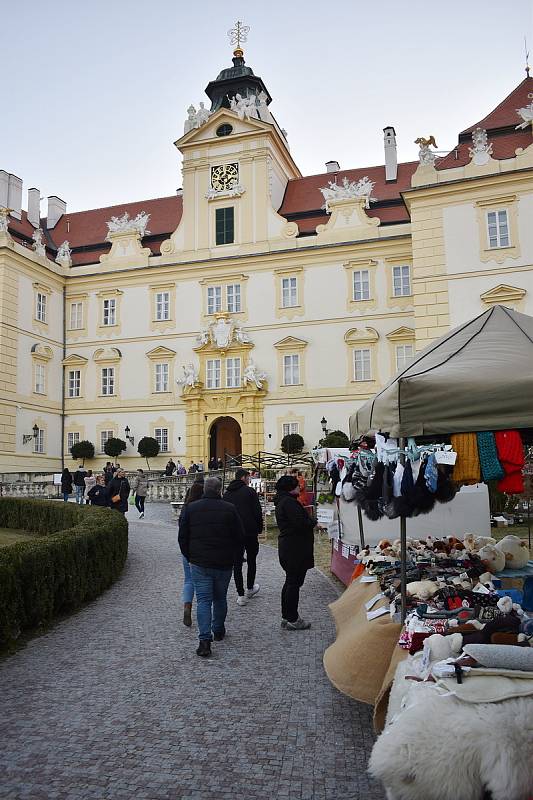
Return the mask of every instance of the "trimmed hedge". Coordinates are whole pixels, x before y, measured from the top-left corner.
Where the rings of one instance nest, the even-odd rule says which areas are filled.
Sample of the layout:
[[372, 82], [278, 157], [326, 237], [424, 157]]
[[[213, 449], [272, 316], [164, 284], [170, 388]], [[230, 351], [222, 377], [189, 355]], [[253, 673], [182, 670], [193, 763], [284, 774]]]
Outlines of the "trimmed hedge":
[[68, 612], [95, 598], [108, 588], [120, 574], [126, 561], [128, 546], [128, 525], [124, 516], [114, 510], [59, 502], [13, 498], [0, 498], [0, 527], [35, 531], [43, 537], [0, 548], [0, 648], [4, 649], [15, 642], [22, 632], [48, 625], [58, 614]]

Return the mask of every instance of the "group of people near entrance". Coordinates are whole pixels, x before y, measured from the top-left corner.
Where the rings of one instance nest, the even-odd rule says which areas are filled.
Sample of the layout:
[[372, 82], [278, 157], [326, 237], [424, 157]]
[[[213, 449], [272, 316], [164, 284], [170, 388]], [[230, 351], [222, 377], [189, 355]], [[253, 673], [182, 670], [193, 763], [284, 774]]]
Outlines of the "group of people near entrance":
[[[258, 537], [263, 528], [263, 517], [258, 495], [249, 485], [250, 473], [244, 469], [238, 469], [222, 498], [222, 481], [217, 477], [200, 475], [190, 489], [179, 520], [179, 544], [182, 555], [184, 574], [184, 584], [182, 596], [184, 606], [183, 621], [189, 628], [192, 624], [192, 604], [195, 595], [199, 643], [196, 653], [202, 657], [211, 656], [211, 641], [221, 642], [226, 637], [227, 593], [233, 573], [237, 594], [237, 606], [244, 607], [259, 593], [260, 587], [256, 580], [256, 562], [259, 549]], [[300, 589], [304, 583], [307, 571], [314, 566], [314, 528], [317, 521], [309, 515], [299, 499], [301, 488], [297, 474], [283, 475], [277, 482], [274, 500], [276, 520], [279, 529], [278, 550], [280, 563], [285, 573], [285, 581], [281, 593], [281, 627], [290, 631], [310, 629], [310, 623], [301, 618], [298, 611]], [[244, 587], [243, 568], [244, 556], [247, 564], [246, 591]]]
[[96, 474], [80, 465], [73, 475], [66, 467], [63, 471], [61, 477], [61, 489], [64, 501], [68, 501], [74, 490], [76, 503], [112, 508], [124, 514], [128, 509], [128, 502], [131, 494], [140, 519], [144, 517], [145, 499], [148, 492], [148, 479], [143, 470], [139, 468], [131, 485], [128, 480], [125, 471], [119, 465], [107, 462], [101, 473]]

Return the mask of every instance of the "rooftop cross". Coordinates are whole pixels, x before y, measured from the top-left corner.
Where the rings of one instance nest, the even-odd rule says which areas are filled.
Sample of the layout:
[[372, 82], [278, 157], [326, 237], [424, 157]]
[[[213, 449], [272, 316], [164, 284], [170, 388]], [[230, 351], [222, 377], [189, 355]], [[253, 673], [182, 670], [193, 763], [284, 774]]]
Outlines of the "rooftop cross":
[[236, 50], [234, 51], [234, 55], [238, 54], [242, 56], [243, 53], [241, 44], [247, 41], [247, 36], [250, 30], [249, 26], [243, 25], [241, 21], [238, 20], [233, 28], [228, 31], [228, 35], [231, 45], [236, 45]]

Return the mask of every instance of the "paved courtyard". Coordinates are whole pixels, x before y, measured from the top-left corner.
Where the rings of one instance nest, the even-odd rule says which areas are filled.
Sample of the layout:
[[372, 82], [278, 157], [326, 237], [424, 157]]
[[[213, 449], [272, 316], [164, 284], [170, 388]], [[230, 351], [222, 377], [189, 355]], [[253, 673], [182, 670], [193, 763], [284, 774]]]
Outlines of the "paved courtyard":
[[258, 564], [259, 595], [243, 608], [236, 606], [233, 583], [230, 588], [226, 641], [213, 645], [214, 656], [206, 661], [195, 656], [196, 629], [188, 630], [181, 623], [179, 594], [182, 580], [177, 548], [177, 531], [166, 505], [149, 505], [145, 520], [130, 523], [130, 555], [122, 577], [105, 595], [0, 664], [0, 797], [4, 800], [77, 800], [126, 798], [140, 800], [274, 800], [278, 798], [330, 800], [383, 799], [383, 792], [365, 774], [372, 741], [370, 708], [347, 699], [331, 686], [322, 668], [322, 653], [335, 634], [326, 605], [336, 597], [335, 587], [317, 571], [310, 573], [303, 590], [302, 615], [313, 621], [310, 632], [284, 632], [279, 627], [279, 594], [282, 577], [274, 549], [262, 546]]

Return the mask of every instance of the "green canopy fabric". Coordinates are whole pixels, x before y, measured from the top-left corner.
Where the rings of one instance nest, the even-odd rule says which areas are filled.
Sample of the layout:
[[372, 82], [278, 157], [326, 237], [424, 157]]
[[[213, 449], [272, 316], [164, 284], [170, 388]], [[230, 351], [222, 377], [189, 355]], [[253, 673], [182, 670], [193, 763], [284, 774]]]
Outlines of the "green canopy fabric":
[[497, 430], [513, 428], [533, 428], [533, 318], [500, 305], [496, 305], [473, 320], [451, 331], [417, 354], [414, 361], [401, 371], [379, 392], [350, 417], [350, 434], [352, 439], [370, 432], [381, 431], [395, 437], [420, 436], [484, 430]]

